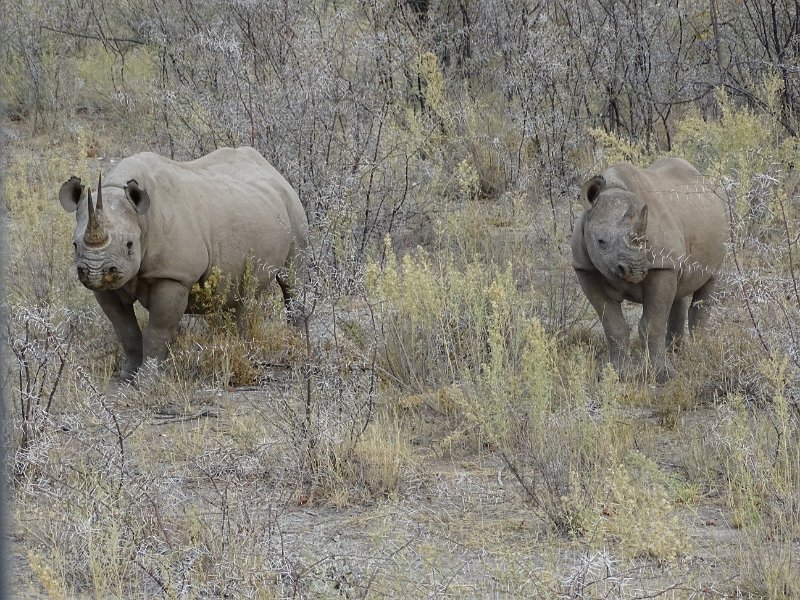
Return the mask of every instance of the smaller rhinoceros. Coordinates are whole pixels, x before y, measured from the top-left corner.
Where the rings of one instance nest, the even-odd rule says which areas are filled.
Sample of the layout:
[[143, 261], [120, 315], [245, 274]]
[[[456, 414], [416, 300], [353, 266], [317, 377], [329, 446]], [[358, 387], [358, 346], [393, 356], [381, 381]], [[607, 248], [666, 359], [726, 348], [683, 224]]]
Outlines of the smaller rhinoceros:
[[[253, 148], [243, 147], [236, 149], [224, 148], [191, 162], [176, 162], [153, 153], [141, 153], [121, 160], [98, 185], [95, 195], [75, 176], [61, 186], [58, 199], [65, 210], [76, 213], [77, 223], [73, 242], [77, 274], [82, 284], [94, 292], [95, 298], [111, 322], [126, 354], [119, 374], [124, 381], [133, 377], [146, 358], [162, 362], [167, 356], [169, 345], [185, 312], [202, 312], [203, 307], [190, 302], [190, 291], [195, 283], [203, 284], [216, 273], [231, 281], [227, 305], [240, 309], [239, 288], [249, 264], [261, 290], [277, 279], [283, 293], [288, 315], [298, 317], [299, 304], [294, 300], [289, 275], [303, 276], [308, 233], [306, 213], [290, 184]], [[137, 300], [149, 311], [149, 323], [142, 333], [133, 310]]]
[[629, 328], [621, 307], [622, 300], [643, 304], [643, 313], [639, 325], [639, 334], [658, 379], [663, 381], [672, 371], [666, 360], [665, 345], [677, 345], [684, 333], [687, 311], [690, 331], [706, 322], [725, 251], [729, 227], [725, 203], [719, 194], [689, 162], [678, 158], [661, 158], [644, 170], [627, 163], [617, 163], [583, 185], [579, 198], [586, 211], [580, 215], [572, 234], [573, 266], [582, 289], [600, 318], [608, 344], [610, 361], [620, 374], [625, 371], [629, 341]]

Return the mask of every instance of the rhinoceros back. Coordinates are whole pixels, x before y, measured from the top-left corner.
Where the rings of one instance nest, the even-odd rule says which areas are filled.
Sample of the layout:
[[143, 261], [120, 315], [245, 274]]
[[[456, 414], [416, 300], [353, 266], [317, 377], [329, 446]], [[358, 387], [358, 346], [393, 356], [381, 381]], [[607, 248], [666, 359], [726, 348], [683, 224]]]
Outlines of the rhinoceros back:
[[725, 203], [717, 187], [685, 160], [677, 158], [661, 158], [645, 169], [639, 169], [627, 163], [619, 163], [609, 168], [603, 176], [620, 181], [625, 188], [638, 194], [648, 206], [649, 214], [646, 236], [653, 253], [650, 268], [676, 270], [680, 272], [680, 282], [688, 288], [694, 287], [707, 278], [722, 265], [728, 233], [728, 222]]
[[245, 147], [236, 149], [224, 148], [191, 162], [177, 162], [153, 153], [141, 153], [122, 160], [107, 176], [104, 185], [123, 187], [134, 178], [151, 198], [150, 210], [139, 218], [143, 240], [143, 255], [139, 277], [176, 279], [190, 285], [207, 277], [215, 267], [234, 277], [241, 275], [248, 260], [252, 260], [258, 277], [267, 280], [290, 259], [296, 258], [305, 247], [308, 227], [305, 214], [296, 194], [287, 181], [255, 149]]

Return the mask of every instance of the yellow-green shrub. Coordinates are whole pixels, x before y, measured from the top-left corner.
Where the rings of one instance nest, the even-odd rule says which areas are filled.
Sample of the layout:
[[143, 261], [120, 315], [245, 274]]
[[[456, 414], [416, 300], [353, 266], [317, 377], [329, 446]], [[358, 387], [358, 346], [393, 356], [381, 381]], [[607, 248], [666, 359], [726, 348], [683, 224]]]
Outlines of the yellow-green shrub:
[[602, 483], [604, 488], [602, 510], [603, 519], [602, 528], [605, 536], [609, 536], [616, 540], [624, 553], [633, 556], [644, 556], [653, 558], [659, 561], [670, 562], [686, 554], [689, 548], [688, 536], [668, 492], [661, 486], [652, 481], [643, 484], [635, 478], [624, 464], [610, 467]]
[[790, 403], [788, 383], [796, 376], [785, 357], [774, 357], [761, 362], [761, 373], [770, 390], [759, 408], [738, 395], [729, 396], [717, 423], [704, 424], [705, 433], [699, 446], [693, 450], [698, 457], [689, 460], [692, 471], [724, 486], [734, 521], [737, 525], [764, 527], [782, 535], [793, 535], [800, 531], [800, 508], [796, 501], [796, 493], [800, 486], [800, 422]]
[[718, 90], [716, 97], [720, 110], [720, 118], [708, 120], [695, 113], [678, 122], [675, 138], [675, 152], [684, 157], [717, 184], [735, 182], [735, 187], [728, 186], [734, 212], [734, 226], [742, 222], [748, 232], [767, 231], [782, 217], [780, 203], [786, 204], [786, 191], [792, 188], [797, 179], [794, 175], [787, 177], [792, 171], [799, 150], [797, 138], [784, 136], [779, 114], [780, 96], [783, 91], [781, 78], [766, 78], [762, 85], [763, 95], [767, 100], [767, 110], [756, 111], [743, 104], [739, 104], [724, 91]]
[[399, 264], [387, 240], [386, 260], [383, 269], [373, 262], [367, 270], [367, 293], [379, 308], [384, 336], [383, 366], [390, 375], [388, 381], [417, 393], [402, 396], [399, 406], [406, 409], [433, 407], [450, 416], [454, 429], [442, 442], [443, 449], [454, 449], [456, 440], [472, 440], [466, 445], [475, 449], [488, 448], [498, 451], [534, 506], [559, 530], [581, 533], [586, 521], [580, 515], [593, 504], [591, 482], [597, 481], [598, 473], [625, 457], [633, 443], [629, 429], [620, 418], [618, 407], [630, 393], [610, 366], [601, 376], [599, 385], [595, 384], [594, 356], [583, 349], [565, 345], [545, 329], [532, 309], [534, 292], [521, 293], [516, 284], [510, 266], [504, 269], [476, 262], [459, 263], [445, 252], [435, 257], [421, 251], [406, 255]]
[[90, 181], [86, 170], [87, 166], [81, 159], [81, 147], [85, 139], [79, 132], [72, 152], [64, 153], [57, 150], [49, 150], [41, 154], [37, 151], [18, 153], [15, 161], [9, 164], [6, 171], [5, 186], [6, 205], [11, 222], [9, 229], [9, 248], [11, 256], [8, 266], [9, 298], [39, 304], [59, 303], [73, 306], [88, 299], [91, 295], [81, 288], [71, 268], [73, 259], [71, 242], [74, 230], [74, 216], [64, 212], [57, 199], [59, 187], [72, 174], [83, 176], [84, 182]]

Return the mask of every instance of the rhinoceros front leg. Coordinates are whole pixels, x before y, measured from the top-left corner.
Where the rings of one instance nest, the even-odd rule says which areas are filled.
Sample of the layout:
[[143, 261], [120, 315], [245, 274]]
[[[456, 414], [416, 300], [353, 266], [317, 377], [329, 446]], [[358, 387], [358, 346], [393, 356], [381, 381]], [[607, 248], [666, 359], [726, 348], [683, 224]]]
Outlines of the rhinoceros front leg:
[[130, 380], [142, 364], [143, 355], [142, 340], [142, 333], [140, 329], [134, 312], [133, 303], [124, 301], [117, 292], [109, 291], [99, 291], [94, 293], [97, 301], [104, 313], [108, 317], [123, 348], [124, 354], [124, 360], [120, 370], [120, 378], [124, 381]]
[[608, 345], [609, 358], [612, 365], [620, 375], [624, 375], [626, 371], [630, 329], [621, 309], [621, 303], [610, 298], [603, 290], [604, 281], [599, 274], [580, 270], [576, 270], [579, 283], [584, 293], [600, 318]]
[[666, 381], [673, 373], [671, 366], [667, 362], [665, 348], [667, 325], [673, 305], [677, 288], [677, 278], [674, 272], [667, 270], [655, 270], [648, 273], [643, 296], [643, 313], [639, 325], [639, 334], [643, 347], [647, 348], [651, 367], [655, 373], [657, 381]]
[[168, 346], [174, 336], [188, 303], [189, 288], [181, 283], [171, 280], [160, 280], [151, 285], [148, 304], [149, 316], [149, 322], [143, 333], [144, 360], [155, 359], [159, 366], [166, 359], [168, 352]]

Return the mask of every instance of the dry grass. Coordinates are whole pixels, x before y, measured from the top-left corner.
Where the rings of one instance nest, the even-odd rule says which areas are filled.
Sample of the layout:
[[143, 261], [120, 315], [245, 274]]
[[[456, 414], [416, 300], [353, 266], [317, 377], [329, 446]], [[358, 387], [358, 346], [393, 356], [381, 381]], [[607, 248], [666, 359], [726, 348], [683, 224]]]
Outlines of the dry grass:
[[[11, 343], [8, 437], [13, 465], [12, 545], [16, 587], [50, 598], [335, 597], [752, 597], [791, 598], [800, 593], [797, 539], [800, 534], [800, 422], [796, 347], [792, 346], [798, 305], [790, 292], [798, 276], [778, 240], [797, 223], [788, 186], [757, 188], [730, 164], [745, 164], [748, 143], [766, 144], [750, 113], [727, 111], [724, 128], [687, 119], [679, 145], [688, 156], [719, 150], [708, 162], [741, 178], [729, 186], [737, 212], [757, 197], [772, 209], [754, 230], [744, 209], [736, 214], [732, 246], [738, 254], [726, 267], [720, 305], [708, 331], [690, 339], [675, 358], [677, 377], [663, 386], [620, 380], [598, 360], [606, 352], [594, 316], [576, 289], [563, 242], [570, 225], [568, 199], [540, 219], [544, 204], [508, 187], [505, 165], [483, 142], [503, 130], [494, 95], [461, 107], [436, 84], [436, 63], [428, 65], [428, 102], [442, 123], [441, 138], [426, 138], [426, 147], [457, 148], [458, 164], [450, 172], [434, 160], [427, 191], [457, 198], [432, 221], [430, 248], [380, 247], [343, 294], [329, 256], [315, 265], [310, 339], [286, 326], [277, 296], [252, 296], [243, 332], [222, 312], [184, 323], [166, 372], [133, 386], [108, 386], [120, 354], [107, 324], [70, 273], [68, 252], [72, 221], [56, 204], [54, 190], [69, 174], [93, 172], [103, 163], [88, 155], [115, 142], [78, 132], [58, 146], [28, 137], [10, 147], [7, 190], [13, 267], [9, 276]], [[346, 238], [354, 222], [318, 223], [318, 247]], [[646, 150], [619, 140], [602, 138], [608, 154]], [[769, 166], [784, 164], [791, 147], [777, 142]], [[719, 138], [711, 150], [701, 142], [706, 134]], [[388, 134], [409, 143], [414, 131]], [[755, 251], [744, 251], [744, 241], [761, 240]], [[350, 256], [339, 246], [330, 252], [338, 260]]]

